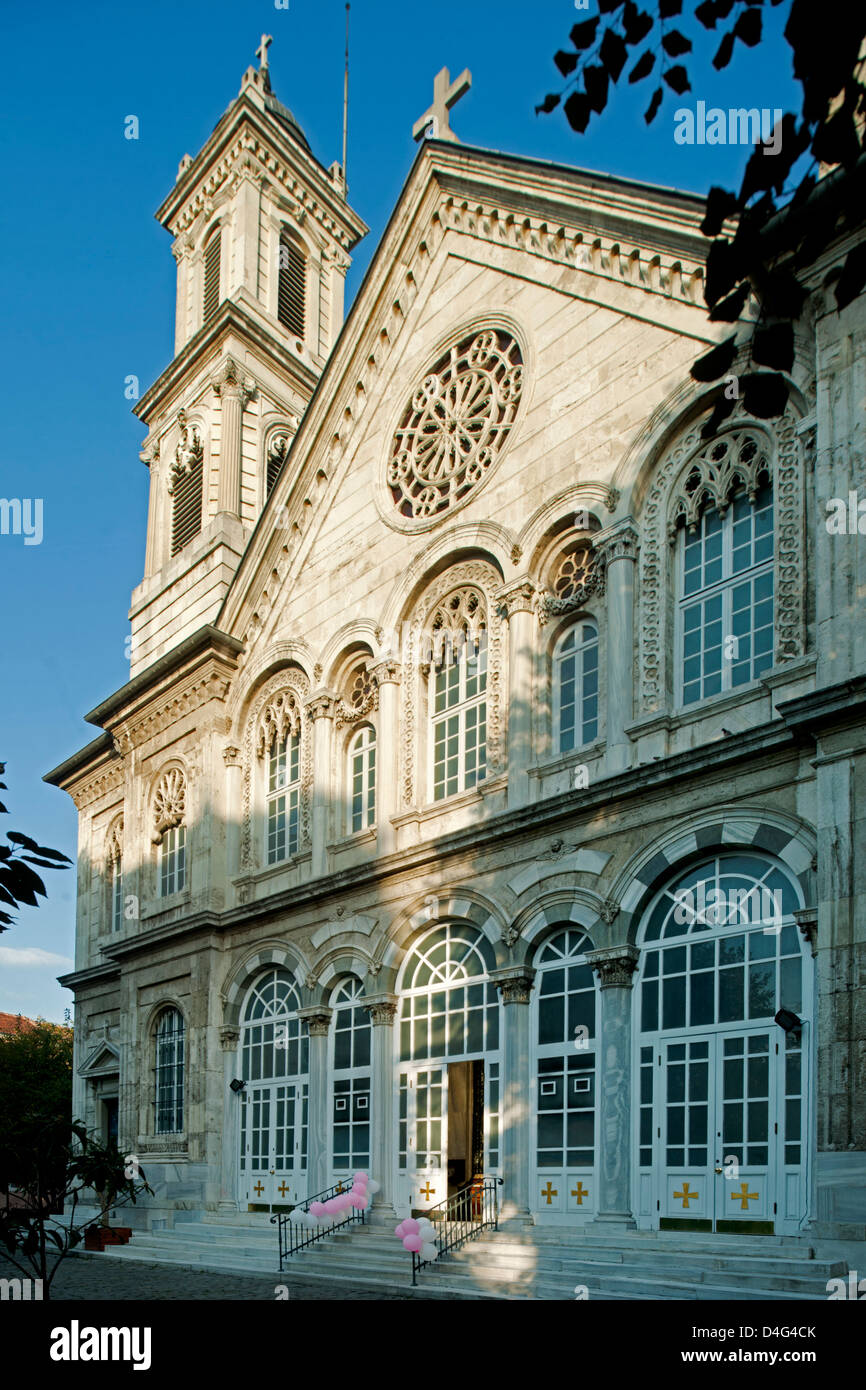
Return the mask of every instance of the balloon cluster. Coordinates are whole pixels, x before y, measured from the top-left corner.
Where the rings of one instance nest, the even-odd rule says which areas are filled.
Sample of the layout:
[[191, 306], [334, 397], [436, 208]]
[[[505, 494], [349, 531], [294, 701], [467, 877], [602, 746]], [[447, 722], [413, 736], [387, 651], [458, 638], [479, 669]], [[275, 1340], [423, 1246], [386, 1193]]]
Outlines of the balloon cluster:
[[319, 1201], [312, 1201], [308, 1211], [304, 1211], [298, 1206], [291, 1212], [289, 1219], [296, 1224], [314, 1227], [321, 1221], [329, 1217], [334, 1217], [345, 1211], [354, 1210], [365, 1211], [372, 1197], [380, 1189], [380, 1184], [369, 1178], [365, 1172], [358, 1172], [353, 1175], [351, 1188], [337, 1194], [323, 1203]]
[[419, 1219], [408, 1218], [401, 1222], [395, 1229], [395, 1235], [402, 1240], [403, 1248], [409, 1252], [418, 1253], [422, 1260], [429, 1262], [434, 1261], [438, 1256], [439, 1252], [435, 1242], [435, 1229], [432, 1222], [425, 1216]]

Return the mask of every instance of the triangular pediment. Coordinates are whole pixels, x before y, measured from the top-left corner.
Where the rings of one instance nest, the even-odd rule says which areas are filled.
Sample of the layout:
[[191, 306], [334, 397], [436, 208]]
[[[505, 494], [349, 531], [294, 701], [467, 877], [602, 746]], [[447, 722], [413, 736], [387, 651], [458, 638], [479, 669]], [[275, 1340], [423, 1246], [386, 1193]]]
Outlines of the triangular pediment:
[[79, 1075], [91, 1077], [109, 1075], [118, 1073], [120, 1068], [120, 1052], [115, 1044], [107, 1040], [101, 1040], [98, 1044], [90, 1053], [79, 1069]]

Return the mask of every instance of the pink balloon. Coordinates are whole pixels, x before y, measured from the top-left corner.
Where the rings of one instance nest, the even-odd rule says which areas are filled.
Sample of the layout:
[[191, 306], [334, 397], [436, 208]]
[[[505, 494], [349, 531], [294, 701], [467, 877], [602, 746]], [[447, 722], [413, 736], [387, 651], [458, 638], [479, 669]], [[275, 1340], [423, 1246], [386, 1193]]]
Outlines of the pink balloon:
[[353, 1176], [353, 1183], [357, 1183], [362, 1181], [366, 1184], [368, 1180], [368, 1175], [361, 1171], [354, 1173]]
[[406, 1218], [403, 1223], [403, 1234], [413, 1236], [418, 1234], [420, 1230], [420, 1225], [418, 1221], [413, 1218]]
[[318, 1201], [314, 1201], [310, 1205], [309, 1211], [316, 1216], [320, 1216], [325, 1209], [324, 1204]]
[[336, 1204], [338, 1199], [335, 1197], [330, 1199], [323, 1204], [323, 1209], [326, 1214], [334, 1214], [338, 1209]]
[[420, 1252], [423, 1245], [423, 1241], [420, 1235], [416, 1234], [410, 1234], [405, 1237], [403, 1241], [403, 1245], [406, 1250], [412, 1252]]
[[362, 1194], [352, 1195], [351, 1203], [352, 1207], [359, 1210], [365, 1210], [369, 1204], [368, 1199], [365, 1195]]
[[402, 1239], [407, 1233], [405, 1230], [405, 1221], [399, 1224], [395, 1229], [395, 1235]]

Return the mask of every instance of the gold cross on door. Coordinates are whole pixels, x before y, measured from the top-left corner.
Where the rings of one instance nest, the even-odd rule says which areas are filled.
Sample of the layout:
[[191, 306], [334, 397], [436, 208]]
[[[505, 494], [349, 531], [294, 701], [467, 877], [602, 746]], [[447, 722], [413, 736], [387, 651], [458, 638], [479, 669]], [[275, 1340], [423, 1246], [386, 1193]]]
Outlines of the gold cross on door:
[[684, 1209], [689, 1210], [689, 1206], [690, 1200], [699, 1200], [699, 1193], [689, 1190], [689, 1182], [684, 1182], [681, 1192], [674, 1192], [673, 1196], [675, 1200], [682, 1199], [682, 1204]]
[[419, 1196], [423, 1197], [428, 1203], [435, 1193], [435, 1189], [432, 1189], [428, 1180], [423, 1188], [419, 1188]]
[[261, 1196], [265, 1189], [260, 1180], [253, 1189], [255, 1193], [259, 1196]]
[[583, 1198], [589, 1195], [589, 1190], [583, 1188], [582, 1182], [578, 1180], [577, 1188], [571, 1191], [570, 1195], [576, 1198], [578, 1206], [583, 1204]]
[[737, 1191], [736, 1190], [731, 1193], [731, 1200], [741, 1200], [741, 1210], [749, 1210], [749, 1204], [750, 1200], [757, 1200], [760, 1194], [748, 1192], [748, 1183], [744, 1181], [741, 1185], [741, 1190]]
[[546, 1198], [547, 1204], [550, 1205], [553, 1197], [558, 1195], [558, 1190], [552, 1188], [550, 1180], [547, 1181], [546, 1188], [541, 1190], [541, 1196]]

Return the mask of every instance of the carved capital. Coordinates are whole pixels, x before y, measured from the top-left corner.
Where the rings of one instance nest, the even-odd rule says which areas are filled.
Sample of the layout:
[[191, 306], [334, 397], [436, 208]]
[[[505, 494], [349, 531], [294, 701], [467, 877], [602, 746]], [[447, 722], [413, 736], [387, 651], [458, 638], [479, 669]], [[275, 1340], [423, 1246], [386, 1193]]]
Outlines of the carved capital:
[[586, 960], [598, 974], [600, 989], [615, 988], [632, 988], [633, 976], [639, 962], [639, 951], [634, 945], [627, 943], [619, 946], [594, 950], [586, 953]]
[[314, 1037], [328, 1037], [333, 1010], [319, 1006], [312, 1006], [297, 1010], [298, 1019], [307, 1021], [309, 1036]]
[[607, 898], [601, 905], [599, 909], [599, 917], [608, 925], [612, 924], [620, 912], [621, 908], [620, 904], [613, 899]]
[[813, 957], [817, 956], [818, 944], [818, 912], [816, 907], [804, 908], [806, 909], [795, 910], [793, 914], [804, 940], [808, 942], [811, 949], [811, 953]]
[[526, 1004], [530, 1002], [531, 993], [536, 972], [534, 968], [523, 966], [501, 968], [489, 972], [489, 977], [499, 991], [503, 1004]]
[[230, 745], [223, 748], [222, 753], [223, 759], [226, 766], [236, 767], [241, 765], [241, 751], [238, 747]]
[[373, 1026], [391, 1027], [394, 1023], [397, 1012], [398, 1001], [395, 995], [387, 993], [374, 996], [369, 996], [362, 1000], [362, 1006], [369, 1013]]
[[240, 1034], [238, 1028], [230, 1026], [220, 1028], [219, 1035], [220, 1047], [222, 1051], [233, 1052], [237, 1050]]
[[625, 559], [635, 562], [638, 556], [639, 546], [639, 534], [630, 522], [626, 521], [595, 534], [593, 538], [593, 544], [603, 564], [607, 566], [618, 560]]
[[257, 389], [254, 381], [250, 376], [244, 377], [239, 367], [232, 358], [228, 357], [216, 375], [212, 379], [212, 386], [217, 396], [222, 397], [235, 396], [239, 397], [242, 412], [255, 395]]
[[336, 711], [337, 697], [332, 691], [323, 690], [315, 693], [306, 703], [305, 708], [308, 717], [314, 722], [322, 718], [333, 719]]
[[370, 676], [378, 687], [388, 683], [398, 685], [402, 682], [402, 666], [399, 660], [392, 658], [385, 658], [368, 668]]
[[526, 577], [522, 577], [504, 586], [497, 591], [496, 597], [503, 615], [509, 619], [516, 613], [532, 613], [535, 604], [536, 590], [534, 583]]

